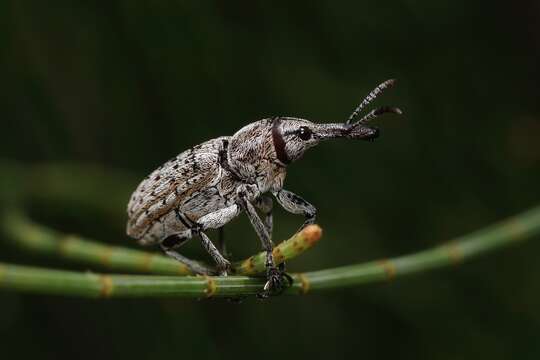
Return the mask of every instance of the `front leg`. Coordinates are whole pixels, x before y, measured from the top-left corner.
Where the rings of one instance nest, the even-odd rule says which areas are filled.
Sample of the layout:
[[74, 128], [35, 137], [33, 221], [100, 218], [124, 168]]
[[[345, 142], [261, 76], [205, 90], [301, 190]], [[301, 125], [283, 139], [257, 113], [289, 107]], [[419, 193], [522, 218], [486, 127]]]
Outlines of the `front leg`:
[[317, 210], [314, 206], [299, 196], [289, 191], [283, 189], [273, 193], [276, 199], [281, 206], [286, 210], [294, 214], [300, 214], [305, 216], [305, 220], [300, 230], [301, 230], [308, 225], [315, 223], [316, 214]]
[[255, 200], [254, 204], [257, 208], [261, 210], [261, 211], [264, 216], [264, 224], [267, 231], [271, 240], [272, 237], [273, 227], [273, 217], [272, 213], [273, 205], [273, 201], [271, 197], [262, 195]]
[[265, 225], [261, 220], [246, 193], [239, 191], [239, 197], [240, 201], [250, 221], [261, 241], [263, 248], [266, 252], [266, 262], [265, 264], [267, 272], [267, 281], [264, 287], [264, 292], [260, 296], [264, 298], [272, 295], [281, 293], [284, 289], [283, 279], [286, 278], [291, 284], [290, 277], [278, 269], [276, 268], [273, 256], [273, 245], [269, 234]]
[[[272, 213], [273, 205], [273, 201], [271, 197], [267, 196], [261, 195], [256, 200], [254, 204], [259, 210], [261, 210], [264, 216], [264, 223], [268, 233], [272, 240], [273, 226], [273, 217]], [[285, 272], [285, 262], [281, 262], [278, 267], [281, 272]], [[273, 245], [273, 240], [272, 243]]]

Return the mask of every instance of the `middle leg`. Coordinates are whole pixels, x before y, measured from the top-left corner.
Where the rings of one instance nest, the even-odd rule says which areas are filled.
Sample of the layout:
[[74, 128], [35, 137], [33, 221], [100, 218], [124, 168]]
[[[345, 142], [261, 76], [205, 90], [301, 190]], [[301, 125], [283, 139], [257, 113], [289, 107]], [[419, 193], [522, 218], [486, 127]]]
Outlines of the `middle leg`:
[[[260, 210], [264, 216], [264, 225], [271, 239], [272, 239], [273, 225], [273, 217], [272, 213], [273, 205], [273, 201], [271, 197], [261, 195], [255, 200], [254, 205]], [[225, 232], [223, 226], [218, 229], [219, 232], [218, 237], [218, 249], [225, 258], [229, 259], [230, 255], [227, 250], [225, 239]], [[279, 263], [280, 269], [282, 269], [285, 263]]]
[[273, 217], [272, 213], [273, 205], [273, 201], [271, 197], [262, 195], [255, 200], [254, 204], [257, 208], [261, 210], [264, 216], [264, 224], [267, 232], [272, 240], [273, 224]]
[[[209, 238], [204, 231], [208, 229], [222, 229], [222, 227], [240, 213], [240, 206], [234, 203], [234, 205], [221, 209], [203, 216], [194, 224], [196, 233], [201, 237], [202, 244], [205, 249], [211, 256], [216, 263], [217, 264], [220, 275], [226, 275], [231, 266], [230, 262], [227, 260]], [[221, 248], [224, 244], [220, 244]]]
[[190, 271], [196, 274], [210, 275], [213, 271], [208, 267], [198, 262], [199, 261], [192, 260], [180, 254], [176, 249], [182, 246], [185, 242], [189, 240], [189, 237], [185, 236], [182, 236], [182, 234], [175, 234], [166, 238], [160, 242], [161, 248], [165, 254], [180, 262], [187, 266]]
[[314, 206], [299, 196], [289, 191], [283, 189], [273, 194], [277, 200], [284, 209], [294, 214], [301, 214], [305, 216], [305, 220], [303, 224], [300, 229], [301, 230], [308, 225], [315, 223], [316, 214], [317, 210]]
[[226, 275], [231, 265], [219, 251], [209, 238], [204, 231], [208, 229], [215, 229], [220, 228], [240, 213], [240, 207], [235, 204], [233, 205], [213, 212], [201, 217], [195, 222], [178, 209], [175, 210], [177, 219], [180, 222], [188, 229], [183, 232], [169, 237], [163, 240], [161, 244], [162, 248], [166, 254], [187, 265], [193, 272], [201, 274], [210, 274], [211, 270], [202, 266], [196, 262], [188, 259], [173, 249], [177, 248], [188, 239], [195, 236], [200, 236], [202, 244], [206, 251], [210, 254], [217, 266], [220, 275]]
[[218, 229], [218, 250], [222, 253], [225, 258], [229, 259], [230, 257], [230, 255], [227, 250], [225, 239], [225, 235], [224, 226], [223, 226]]
[[[260, 195], [256, 200], [254, 204], [257, 208], [261, 210], [264, 216], [264, 223], [271, 240], [273, 246], [274, 244], [272, 240], [273, 228], [273, 216], [272, 212], [273, 208], [273, 201], [271, 197], [269, 196]], [[284, 272], [286, 268], [285, 261], [278, 264], [279, 271]], [[289, 282], [292, 282], [292, 279], [289, 279]]]

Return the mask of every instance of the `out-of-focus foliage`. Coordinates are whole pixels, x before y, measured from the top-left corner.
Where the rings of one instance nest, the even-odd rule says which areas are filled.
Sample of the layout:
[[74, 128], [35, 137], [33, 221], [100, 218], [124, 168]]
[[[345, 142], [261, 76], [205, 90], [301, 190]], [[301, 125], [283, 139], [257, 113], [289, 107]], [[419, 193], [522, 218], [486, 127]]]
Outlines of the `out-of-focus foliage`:
[[[240, 1], [53, 1], [21, 0], [0, 3], [0, 76], [2, 80], [0, 158], [26, 168], [42, 162], [88, 164], [126, 174], [123, 183], [110, 182], [114, 190], [96, 188], [84, 195], [91, 205], [78, 207], [56, 194], [31, 194], [25, 204], [34, 219], [60, 229], [112, 243], [135, 244], [124, 235], [126, 201], [137, 181], [158, 165], [193, 144], [233, 132], [249, 122], [271, 115], [292, 115], [319, 121], [343, 121], [371, 87], [392, 76], [400, 82], [376, 103], [401, 106], [406, 115], [379, 119], [383, 137], [374, 143], [335, 141], [311, 150], [302, 161], [291, 165], [286, 186], [317, 205], [325, 233], [320, 245], [288, 265], [293, 270], [308, 270], [401, 254], [431, 246], [532, 206], [539, 201], [540, 161], [539, 55], [538, 6], [535, 2], [427, 1], [298, 2]], [[92, 301], [0, 293], [0, 333], [4, 356], [49, 359], [73, 357], [232, 358], [243, 354], [261, 359], [291, 356], [390, 358], [536, 358], [540, 357], [539, 245], [532, 242], [452, 270], [440, 271], [384, 285], [295, 298], [281, 297], [263, 303], [250, 299], [239, 305], [222, 301], [150, 300]], [[100, 173], [81, 166], [69, 174], [46, 175], [34, 170], [23, 181], [31, 185], [47, 180], [76, 192], [80, 180], [86, 189]], [[247, 220], [241, 217], [226, 230], [235, 259], [254, 253], [260, 247]], [[70, 268], [78, 266], [18, 252], [1, 242], [2, 261]], [[285, 238], [297, 229], [302, 220], [277, 208], [275, 238]], [[17, 185], [14, 166], [0, 169], [4, 206]], [[205, 256], [195, 240], [184, 249], [189, 256]]]

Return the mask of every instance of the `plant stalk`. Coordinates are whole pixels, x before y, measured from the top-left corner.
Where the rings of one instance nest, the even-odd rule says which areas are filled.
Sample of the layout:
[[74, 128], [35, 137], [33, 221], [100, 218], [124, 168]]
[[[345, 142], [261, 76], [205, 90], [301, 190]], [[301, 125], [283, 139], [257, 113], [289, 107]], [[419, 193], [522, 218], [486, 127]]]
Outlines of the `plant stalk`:
[[[90, 265], [95, 265], [116, 271], [124, 272], [147, 273], [165, 275], [193, 275], [185, 265], [171, 258], [159, 254], [117, 246], [112, 246], [85, 239], [76, 235], [67, 235], [38, 224], [34, 223], [19, 211], [9, 211], [4, 214], [2, 227], [6, 235], [16, 246], [33, 252], [62, 258]], [[322, 234], [321, 228], [316, 225], [310, 225], [275, 247], [273, 251], [274, 259], [277, 264], [290, 260], [308, 250], [318, 242]], [[244, 260], [234, 263], [232, 271], [237, 275], [252, 275], [265, 271], [266, 252], [261, 252]]]
[[[214, 277], [206, 276], [111, 275], [54, 270], [0, 263], [0, 288], [36, 293], [86, 297], [163, 297], [167, 296], [186, 297], [232, 297], [256, 294], [261, 291], [265, 279], [242, 276]], [[294, 284], [285, 291], [286, 294], [302, 294], [337, 288], [343, 288], [384, 281], [447, 266], [460, 264], [473, 258], [521, 241], [533, 238], [540, 233], [540, 206], [527, 211], [486, 228], [458, 238], [439, 246], [412, 254], [393, 258], [311, 272], [293, 274]]]

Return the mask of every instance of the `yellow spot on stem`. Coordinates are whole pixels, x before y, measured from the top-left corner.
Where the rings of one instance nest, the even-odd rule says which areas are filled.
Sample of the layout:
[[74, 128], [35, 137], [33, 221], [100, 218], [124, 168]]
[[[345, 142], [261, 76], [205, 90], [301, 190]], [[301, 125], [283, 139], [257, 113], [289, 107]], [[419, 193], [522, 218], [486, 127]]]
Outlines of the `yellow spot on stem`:
[[310, 284], [308, 278], [302, 273], [298, 273], [297, 276], [300, 282], [301, 288], [300, 292], [302, 293], [300, 294], [305, 294], [309, 291], [310, 287]]
[[510, 221], [508, 225], [512, 234], [512, 238], [515, 240], [521, 240], [524, 233], [524, 229], [522, 223], [518, 220], [514, 219]]
[[298, 240], [294, 240], [292, 244], [293, 249], [298, 253], [302, 252], [304, 249], [303, 247]]
[[142, 256], [141, 266], [141, 270], [145, 271], [149, 271], [151, 268], [151, 264], [154, 257], [154, 254], [150, 253], [144, 253]]
[[212, 277], [208, 276], [204, 276], [207, 282], [207, 286], [204, 292], [205, 292], [207, 298], [212, 297], [215, 293], [217, 290], [217, 286], [215, 281]]
[[447, 252], [450, 259], [452, 263], [456, 265], [461, 263], [462, 262], [464, 257], [460, 248], [458, 244], [456, 243], [450, 243], [446, 245]]
[[302, 230], [302, 233], [306, 242], [311, 246], [315, 243], [321, 238], [322, 234], [322, 229], [317, 225], [313, 224], [308, 226]]
[[70, 250], [70, 246], [71, 246], [75, 239], [75, 236], [71, 235], [67, 235], [61, 239], [58, 246], [59, 252], [64, 255], [69, 255]]
[[7, 272], [5, 266], [1, 266], [0, 264], [0, 283], [1, 283], [4, 277], [6, 272]]
[[178, 271], [180, 275], [184, 275], [192, 273], [191, 272], [187, 266], [187, 265], [180, 263], [178, 265]]
[[380, 261], [379, 260], [379, 265], [384, 268], [383, 269], [386, 275], [387, 279], [388, 280], [392, 280], [396, 275], [396, 268], [394, 264], [390, 261], [385, 259]]
[[108, 297], [112, 294], [114, 285], [111, 277], [107, 275], [101, 275], [99, 279], [100, 282], [102, 286], [100, 292], [100, 296], [103, 297]]
[[273, 251], [273, 255], [275, 263], [278, 264], [284, 261], [284, 256], [279, 247], [275, 247]]
[[240, 266], [238, 267], [237, 272], [240, 272], [245, 274], [249, 274], [253, 273], [255, 266], [255, 261], [254, 256], [251, 256], [251, 257], [242, 262]]
[[253, 256], [249, 258], [247, 262], [248, 262], [247, 266], [250, 271], [253, 271], [255, 267], [255, 260]]
[[114, 250], [112, 247], [106, 246], [101, 252], [99, 257], [101, 261], [104, 265], [109, 266], [111, 265], [111, 258]]

